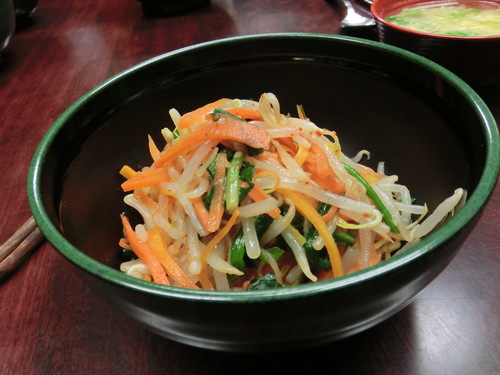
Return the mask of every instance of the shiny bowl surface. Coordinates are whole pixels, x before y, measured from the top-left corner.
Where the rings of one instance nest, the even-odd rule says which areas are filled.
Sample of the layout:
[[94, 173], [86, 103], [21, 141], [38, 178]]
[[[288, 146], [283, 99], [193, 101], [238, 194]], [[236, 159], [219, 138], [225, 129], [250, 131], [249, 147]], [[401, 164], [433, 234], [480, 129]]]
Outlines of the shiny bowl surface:
[[[499, 144], [498, 129], [490, 112], [478, 95], [464, 82], [446, 69], [422, 57], [382, 43], [341, 36], [309, 34], [269, 34], [222, 39], [170, 52], [133, 67], [109, 79], [80, 98], [57, 119], [41, 141], [32, 161], [28, 181], [29, 202], [36, 221], [52, 245], [73, 264], [80, 277], [102, 298], [152, 331], [176, 341], [204, 348], [232, 351], [282, 350], [321, 344], [356, 334], [388, 318], [409, 304], [449, 263], [476, 222], [496, 183], [499, 169]], [[263, 92], [274, 92], [279, 99], [284, 113], [296, 113], [295, 104], [303, 104], [309, 117], [320, 126], [336, 129], [345, 154], [352, 155], [362, 149], [370, 150], [372, 167], [382, 160], [416, 196], [427, 202], [431, 209], [458, 187], [468, 189], [469, 201], [453, 218], [414, 248], [375, 267], [333, 280], [277, 290], [246, 292], [226, 292], [191, 290], [159, 285], [130, 277], [117, 270], [121, 260], [118, 242], [122, 232], [119, 213], [133, 211], [124, 205], [119, 170], [123, 164], [138, 166], [150, 164], [147, 146], [148, 133], [159, 141], [160, 129], [169, 123], [168, 110], [174, 106], [182, 113], [222, 97], [258, 99]]]

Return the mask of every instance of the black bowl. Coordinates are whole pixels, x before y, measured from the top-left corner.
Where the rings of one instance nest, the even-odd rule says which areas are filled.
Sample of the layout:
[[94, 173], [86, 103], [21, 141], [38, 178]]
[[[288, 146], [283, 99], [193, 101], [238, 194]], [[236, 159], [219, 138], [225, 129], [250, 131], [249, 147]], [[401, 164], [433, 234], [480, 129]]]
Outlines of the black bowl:
[[[346, 37], [308, 34], [272, 34], [224, 39], [186, 48], [154, 58], [113, 77], [79, 99], [51, 127], [37, 149], [29, 174], [29, 199], [33, 214], [42, 231], [57, 250], [72, 262], [81, 278], [104, 299], [151, 330], [174, 340], [196, 346], [223, 350], [256, 351], [317, 345], [351, 335], [375, 325], [403, 308], [444, 269], [456, 253], [487, 201], [496, 183], [499, 169], [499, 144], [498, 129], [487, 107], [470, 87], [452, 73], [422, 57], [381, 43]], [[469, 191], [469, 201], [452, 219], [414, 248], [375, 267], [330, 281], [270, 291], [238, 292], [194, 291], [137, 280], [118, 271], [120, 252], [118, 241], [122, 232], [119, 214], [130, 209], [123, 203], [119, 170], [124, 163], [138, 167], [150, 164], [147, 143], [148, 133], [159, 141], [161, 128], [169, 124], [168, 111], [173, 106], [182, 113], [222, 97], [258, 99], [262, 92], [274, 92], [280, 100], [283, 112], [295, 113], [295, 104], [303, 104], [309, 117], [320, 126], [337, 130], [346, 155], [365, 149], [371, 150], [371, 162], [385, 161], [391, 173], [397, 173], [414, 195], [427, 202], [432, 209], [459, 186]]]

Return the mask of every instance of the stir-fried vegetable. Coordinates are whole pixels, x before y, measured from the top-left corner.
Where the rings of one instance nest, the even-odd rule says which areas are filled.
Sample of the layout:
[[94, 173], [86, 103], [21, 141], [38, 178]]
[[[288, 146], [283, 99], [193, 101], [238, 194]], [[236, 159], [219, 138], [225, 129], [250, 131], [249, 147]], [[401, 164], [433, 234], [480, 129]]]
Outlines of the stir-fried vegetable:
[[220, 99], [183, 115], [170, 111], [176, 128], [162, 130], [167, 145], [160, 148], [148, 137], [148, 147], [152, 160], [151, 166], [137, 172], [126, 165], [119, 171], [125, 179], [121, 187], [127, 194], [123, 200], [139, 212], [144, 221], [133, 227], [126, 215], [121, 215], [125, 236], [119, 240], [120, 246], [137, 257], [125, 257], [120, 269], [130, 275], [163, 284], [181, 287], [223, 290], [258, 290], [288, 286], [342, 276], [374, 265], [410, 247], [439, 225], [464, 200], [464, 191], [458, 188], [451, 197], [444, 200], [426, 220], [427, 205], [415, 205], [407, 187], [397, 184], [397, 176], [386, 176], [382, 169], [375, 171], [359, 163], [366, 150], [351, 159], [344, 155], [336, 132], [318, 127], [308, 119], [300, 105], [298, 118], [282, 115], [277, 97], [267, 92], [261, 96], [260, 101]]

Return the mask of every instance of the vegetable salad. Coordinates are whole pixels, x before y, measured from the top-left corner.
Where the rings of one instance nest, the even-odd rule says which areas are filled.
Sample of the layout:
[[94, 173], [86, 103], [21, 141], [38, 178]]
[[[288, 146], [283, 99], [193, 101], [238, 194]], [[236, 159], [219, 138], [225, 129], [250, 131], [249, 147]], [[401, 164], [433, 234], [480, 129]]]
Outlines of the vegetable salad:
[[383, 162], [374, 170], [359, 162], [370, 153], [363, 150], [351, 158], [343, 154], [339, 138], [334, 131], [318, 127], [306, 115], [302, 107], [297, 107], [298, 117], [281, 114], [279, 100], [271, 93], [264, 93], [259, 100], [221, 99], [183, 115], [172, 109], [170, 114], [175, 126], [173, 130], [166, 128], [161, 131], [166, 145], [159, 146], [149, 137], [149, 150], [153, 164], [138, 171], [126, 165], [119, 171], [125, 179], [121, 187], [127, 194], [124, 198], [125, 203], [139, 212], [143, 222], [133, 225], [125, 214], [121, 215], [124, 233], [120, 241], [125, 259], [119, 268], [129, 275], [156, 283], [187, 288], [214, 290], [254, 290], [284, 287], [334, 278], [373, 266], [416, 244], [456, 209], [465, 198], [465, 191], [459, 187], [429, 215], [426, 204], [416, 205], [407, 187], [398, 183], [398, 175], [385, 175]]

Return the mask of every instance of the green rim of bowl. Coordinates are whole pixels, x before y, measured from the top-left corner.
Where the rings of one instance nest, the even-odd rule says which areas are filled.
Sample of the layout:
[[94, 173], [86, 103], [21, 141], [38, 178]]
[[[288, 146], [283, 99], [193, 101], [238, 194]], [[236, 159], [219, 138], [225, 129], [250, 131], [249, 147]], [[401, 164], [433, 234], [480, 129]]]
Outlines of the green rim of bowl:
[[[241, 303], [246, 302], [306, 297], [322, 292], [348, 288], [366, 280], [375, 278], [389, 271], [403, 266], [444, 243], [456, 234], [480, 212], [492, 193], [497, 181], [500, 168], [500, 143], [497, 125], [489, 109], [476, 92], [461, 79], [443, 67], [423, 57], [405, 50], [378, 42], [345, 36], [304, 33], [275, 33], [243, 36], [220, 39], [187, 47], [164, 54], [134, 66], [108, 79], [84, 95], [70, 106], [54, 123], [45, 134], [34, 154], [30, 167], [28, 178], [28, 199], [35, 220], [48, 241], [64, 256], [74, 264], [90, 274], [119, 286], [130, 288], [140, 292], [174, 298]], [[465, 97], [477, 115], [482, 119], [486, 153], [485, 168], [476, 189], [470, 196], [462, 209], [442, 227], [428, 236], [420, 243], [404, 253], [365, 270], [331, 280], [280, 289], [265, 291], [213, 291], [185, 289], [171, 286], [165, 286], [133, 278], [117, 270], [111, 268], [93, 259], [81, 252], [65, 239], [57, 227], [51, 222], [43, 204], [41, 188], [41, 177], [46, 156], [55, 138], [72, 115], [98, 92], [121, 78], [156, 62], [190, 52], [201, 47], [205, 48], [215, 45], [237, 43], [243, 40], [271, 39], [290, 38], [306, 40], [321, 38], [341, 43], [361, 45], [368, 49], [378, 50], [412, 62], [440, 76]]]

